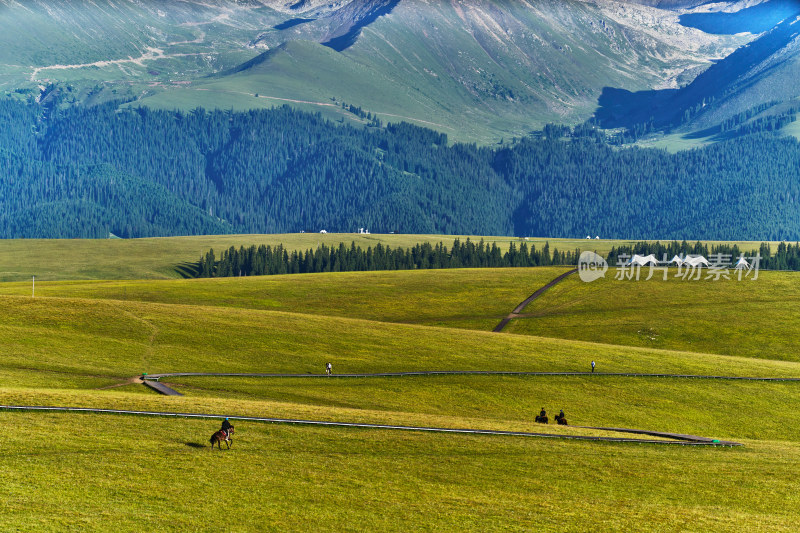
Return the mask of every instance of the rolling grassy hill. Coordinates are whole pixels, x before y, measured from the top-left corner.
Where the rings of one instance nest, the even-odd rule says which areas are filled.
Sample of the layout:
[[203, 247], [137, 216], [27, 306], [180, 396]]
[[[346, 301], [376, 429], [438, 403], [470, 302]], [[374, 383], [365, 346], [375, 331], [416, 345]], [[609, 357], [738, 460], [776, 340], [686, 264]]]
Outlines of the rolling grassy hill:
[[[52, 239], [0, 240], [0, 281], [21, 281], [36, 276], [38, 280], [119, 279], [165, 279], [182, 277], [181, 270], [185, 263], [193, 263], [212, 248], [218, 253], [228, 248], [263, 244], [275, 246], [281, 244], [288, 250], [315, 249], [324, 243], [328, 246], [355, 243], [363, 249], [380, 243], [385, 246], [408, 248], [420, 243], [444, 243], [450, 248], [454, 239], [459, 238], [463, 243], [469, 236], [385, 234], [364, 234], [307, 233], [301, 234], [247, 235], [217, 235], [131, 239]], [[567, 250], [588, 246], [602, 253], [610, 250], [611, 246], [631, 241], [591, 241], [576, 239], [529, 239], [529, 243], [541, 247], [548, 242], [554, 247]], [[471, 236], [477, 243], [482, 237], [488, 244], [495, 243], [505, 251], [512, 241], [517, 244], [524, 241], [514, 237], [489, 237]]]
[[[796, 289], [797, 272], [759, 272], [759, 279], [689, 281], [673, 278], [642, 281], [613, 280], [613, 268], [607, 278], [586, 284], [573, 275], [527, 306], [522, 316], [508, 324], [509, 333], [622, 345], [800, 362], [800, 346], [797, 342], [797, 318], [793, 310], [800, 295]], [[48, 282], [38, 284], [37, 297], [162, 303], [287, 312], [322, 316], [491, 331], [507, 314], [534, 291], [567, 270], [564, 266], [526, 269], [470, 269], [340, 273], [168, 281]], [[0, 285], [0, 294], [29, 296], [32, 288], [28, 282]]]
[[[495, 320], [563, 268], [351, 273], [200, 280], [112, 280], [130, 275], [164, 276], [175, 259], [196, 249], [266, 236], [227, 236], [124, 241], [5, 241], [8, 250], [28, 250], [30, 259], [45, 251], [63, 259], [65, 272], [107, 277], [109, 281], [47, 281], [30, 298], [28, 283], [0, 283], [0, 404], [74, 406], [429, 426], [547, 432], [559, 435], [608, 436], [608, 432], [573, 425], [663, 430], [737, 440], [746, 446], [732, 450], [525, 438], [432, 434], [237, 422], [233, 449], [210, 453], [206, 443], [216, 421], [93, 414], [0, 412], [2, 423], [22, 431], [9, 433], [0, 454], [0, 478], [9, 494], [0, 507], [3, 523], [19, 529], [60, 530], [79, 524], [87, 530], [202, 529], [224, 512], [237, 530], [340, 528], [581, 531], [589, 527], [649, 530], [691, 528], [737, 531], [744, 527], [791, 530], [797, 519], [795, 467], [800, 461], [798, 383], [608, 376], [508, 376], [452, 375], [382, 378], [164, 378], [185, 397], [162, 397], [130, 379], [144, 372], [207, 371], [322, 374], [324, 362], [333, 361], [335, 373], [434, 370], [587, 371], [589, 360], [598, 360], [600, 372], [800, 377], [799, 357], [775, 357], [774, 349], [748, 350], [755, 343], [768, 348], [794, 335], [797, 319], [791, 313], [796, 273], [762, 272], [759, 281], [716, 283], [565, 281], [526, 310], [539, 316], [511, 321], [525, 335], [489, 332]], [[626, 322], [652, 315], [663, 328], [664, 343], [634, 346]], [[553, 412], [563, 408], [573, 426], [554, 428], [531, 423], [540, 405]], [[719, 318], [720, 308], [731, 314], [731, 301], [746, 306], [730, 320], [752, 339], [744, 345]], [[316, 234], [270, 237], [293, 247], [343, 236]], [[21, 271], [28, 259], [8, 253], [5, 264]], [[413, 236], [360, 236], [399, 245]], [[667, 297], [676, 303], [670, 313], [659, 309]], [[714, 331], [723, 349], [709, 353]], [[105, 264], [92, 266], [90, 259], [106, 255]]]
[[570, 278], [524, 310], [530, 317], [512, 321], [509, 332], [605, 342], [635, 346], [647, 346], [771, 359], [800, 360], [800, 347], [793, 332], [799, 317], [794, 313], [798, 275], [774, 272], [761, 272], [757, 281], [714, 280], [684, 281], [670, 276], [669, 280], [631, 281], [599, 280], [589, 284]]
[[[518, 237], [390, 234], [364, 234], [306, 233], [301, 234], [245, 235], [214, 235], [129, 239], [14, 239], [0, 240], [0, 281], [26, 281], [35, 275], [39, 281], [70, 280], [123, 280], [180, 278], [188, 263], [193, 263], [212, 248], [218, 253], [231, 247], [283, 244], [288, 251], [314, 249], [324, 243], [328, 246], [354, 243], [363, 248], [379, 244], [405, 248], [424, 243], [437, 244], [441, 242], [450, 248], [454, 239], [458, 238], [463, 242], [468, 238], [477, 243], [482, 238], [487, 244], [496, 243], [504, 252], [512, 242], [518, 246], [522, 241], [540, 248], [549, 242], [551, 249], [593, 251], [605, 255], [614, 247], [634, 245], [636, 241], [597, 239], [556, 239], [530, 238], [526, 241]], [[757, 250], [761, 242], [750, 241], [725, 241], [744, 250]], [[703, 241], [711, 246], [718, 241]], [[778, 243], [769, 243], [774, 249]], [[19, 292], [26, 293], [21, 287]]]
[[0, 89], [11, 95], [19, 91], [47, 102], [59, 94], [60, 105], [96, 103], [111, 100], [136, 100], [128, 105], [189, 111], [195, 108], [249, 110], [287, 104], [337, 120], [363, 125], [364, 119], [341, 109], [343, 101], [360, 107], [386, 122], [407, 121], [449, 134], [451, 140], [489, 144], [540, 129], [546, 123], [580, 123], [593, 116], [608, 127], [650, 124], [696, 135], [757, 106], [777, 102], [763, 116], [779, 113], [796, 97], [797, 41], [791, 18], [797, 10], [794, 2], [721, 3], [697, 7], [698, 2], [529, 2], [429, 3], [416, 0], [286, 4], [280, 1], [242, 3], [223, 0], [150, 4], [121, 0], [50, 5], [46, 0], [4, 1], [0, 27]]
[[[131, 531], [148, 524], [169, 531], [203, 528], [225, 513], [239, 531], [314, 529], [337, 530], [354, 526], [391, 531], [418, 529], [578, 531], [588, 526], [615, 529], [697, 528], [732, 532], [748, 526], [789, 531], [793, 526], [794, 485], [786, 469], [798, 459], [795, 445], [775, 443], [732, 451], [489, 438], [454, 439], [444, 436], [268, 426], [241, 427], [235, 449], [221, 453], [192, 447], [205, 441], [209, 423], [191, 420], [157, 420], [97, 415], [25, 415], [2, 413], [3, 422], [27, 427], [26, 435], [13, 434], [1, 453], [6, 467], [1, 474], [8, 496], [2, 515], [16, 524], [51, 530], [69, 528], [80, 522], [88, 530], [101, 530], [112, 521], [116, 530]], [[153, 487], [159, 473], [170, 478], [163, 489]], [[24, 468], [32, 482], [12, 474]]]
[[[476, 314], [495, 313], [553, 274], [554, 269], [494, 271], [442, 271], [157, 282], [45, 283], [40, 297], [0, 295], [0, 368], [4, 377], [0, 403], [157, 410], [492, 429], [542, 430], [530, 421], [540, 405], [565, 409], [573, 424], [657, 429], [739, 439], [746, 447], [739, 450], [692, 449], [481, 436], [451, 436], [336, 428], [311, 428], [238, 422], [233, 450], [211, 454], [205, 445], [214, 421], [97, 415], [0, 412], [4, 424], [25, 429], [9, 437], [0, 454], [9, 497], [0, 509], [6, 524], [58, 530], [78, 522], [89, 530], [131, 530], [158, 523], [166, 530], [201, 528], [221, 512], [251, 518], [240, 530], [297, 529], [299, 523], [330, 531], [346, 524], [390, 530], [416, 528], [582, 530], [591, 521], [609, 528], [701, 527], [724, 531], [768, 525], [771, 530], [791, 529], [797, 515], [784, 504], [796, 495], [792, 468], [800, 459], [795, 409], [800, 389], [795, 383], [737, 382], [594, 376], [551, 377], [448, 376], [364, 379], [168, 378], [185, 397], [162, 398], [127, 379], [142, 372], [186, 371], [289, 372], [321, 374], [324, 361], [333, 360], [335, 372], [441, 369], [581, 371], [595, 358], [603, 371], [783, 376], [800, 376], [799, 363], [627, 346], [625, 335], [599, 343], [388, 322], [443, 322], [470, 309]], [[765, 274], [764, 292], [784, 294], [794, 274], [784, 273], [784, 292]], [[547, 427], [547, 432], [603, 436], [603, 431]], [[732, 285], [716, 284], [723, 297], [737, 298]], [[170, 479], [165, 489], [152, 488], [161, 475]], [[271, 311], [271, 299], [294, 312]], [[3, 293], [18, 292], [19, 284], [2, 284]], [[774, 334], [765, 328], [754, 334], [764, 341]], [[25, 482], [13, 473], [23, 469], [31, 476]], [[367, 300], [382, 312], [369, 316]], [[779, 414], [754, 422], [759, 414]], [[318, 512], [334, 504], [338, 512]], [[715, 301], [702, 304], [711, 313]]]

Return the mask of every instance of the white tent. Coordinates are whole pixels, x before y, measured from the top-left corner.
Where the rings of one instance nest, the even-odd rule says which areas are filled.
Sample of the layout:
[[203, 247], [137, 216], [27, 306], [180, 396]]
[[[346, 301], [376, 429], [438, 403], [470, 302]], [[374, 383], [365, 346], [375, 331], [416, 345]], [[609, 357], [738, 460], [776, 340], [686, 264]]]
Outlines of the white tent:
[[734, 270], [746, 269], [750, 269], [750, 264], [746, 261], [744, 257], [740, 257], [736, 264], [734, 268]]
[[658, 261], [653, 254], [646, 256], [638, 255], [634, 255], [630, 260], [628, 264], [634, 266], [645, 266], [649, 265], [654, 266], [658, 266]]
[[701, 266], [710, 267], [710, 265], [707, 259], [700, 255], [690, 255], [685, 258], [684, 263], [687, 266], [694, 267], [696, 268]]
[[684, 264], [684, 260], [676, 254], [669, 262], [669, 264], [673, 264], [673, 263], [680, 267]]

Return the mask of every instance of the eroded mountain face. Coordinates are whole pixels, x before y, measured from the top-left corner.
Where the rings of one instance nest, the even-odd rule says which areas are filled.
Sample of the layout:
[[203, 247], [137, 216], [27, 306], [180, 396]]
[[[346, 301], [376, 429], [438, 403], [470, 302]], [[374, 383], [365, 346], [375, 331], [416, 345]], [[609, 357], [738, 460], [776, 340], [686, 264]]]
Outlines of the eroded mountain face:
[[[386, 120], [403, 119], [437, 128], [463, 140], [488, 141], [499, 136], [523, 134], [548, 122], [578, 123], [592, 116], [602, 95], [610, 89], [635, 92], [681, 88], [690, 84], [707, 68], [753, 39], [754, 35], [704, 31], [685, 22], [685, 17], [754, 9], [773, 3], [753, 0], [709, 4], [695, 0], [584, 0], [354, 0], [344, 1], [222, 0], [147, 2], [128, 0], [57, 2], [50, 0], [0, 0], [0, 90], [41, 87], [53, 82], [69, 83], [75, 102], [127, 97], [155, 107], [251, 107], [287, 103], [340, 116], [339, 103], [348, 101]], [[708, 25], [710, 19], [689, 19]]]

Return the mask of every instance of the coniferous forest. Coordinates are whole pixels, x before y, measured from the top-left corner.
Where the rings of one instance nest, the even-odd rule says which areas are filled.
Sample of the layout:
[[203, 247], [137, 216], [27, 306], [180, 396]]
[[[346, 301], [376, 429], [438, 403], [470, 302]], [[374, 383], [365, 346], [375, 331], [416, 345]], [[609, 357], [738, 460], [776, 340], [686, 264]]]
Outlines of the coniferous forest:
[[[533, 244], [521, 241], [518, 246], [512, 241], [505, 253], [494, 243], [488, 245], [481, 239], [477, 244], [468, 239], [463, 243], [457, 238], [450, 249], [441, 242], [435, 246], [428, 243], [417, 244], [409, 248], [393, 248], [379, 243], [374, 247], [361, 248], [353, 242], [349, 247], [342, 243], [336, 247], [324, 245], [304, 251], [290, 250], [281, 245], [273, 247], [269, 245], [232, 247], [223, 251], [218, 257], [212, 248], [185, 274], [197, 277], [231, 277], [334, 272], [463, 268], [498, 268], [577, 265], [581, 250], [560, 251], [546, 242], [540, 250]], [[800, 271], [800, 244], [779, 243], [774, 251], [768, 243], [761, 243], [757, 250], [741, 250], [738, 245], [693, 243], [673, 241], [668, 243], [654, 242], [641, 242], [612, 248], [605, 258], [610, 266], [620, 266], [634, 255], [654, 255], [662, 262], [670, 261], [674, 256], [702, 255], [710, 259], [713, 266], [732, 267], [741, 256], [758, 269]]]
[[490, 247], [482, 239], [476, 244], [468, 238], [463, 244], [456, 238], [450, 250], [442, 242], [434, 246], [429, 243], [418, 244], [410, 248], [394, 248], [378, 243], [375, 247], [361, 248], [352, 243], [349, 247], [342, 243], [337, 247], [330, 247], [323, 244], [314, 250], [290, 251], [280, 245], [275, 247], [262, 245], [227, 249], [217, 258], [213, 248], [199, 259], [196, 269], [196, 277], [223, 277], [331, 272], [459, 268], [492, 268], [546, 266], [551, 265], [573, 265], [577, 263], [580, 251], [560, 252], [556, 249], [551, 251], [548, 242], [539, 250], [523, 241], [518, 246], [512, 242], [505, 253], [493, 242]]
[[362, 128], [334, 123], [312, 114], [285, 108], [237, 113], [226, 111], [184, 113], [120, 107], [119, 102], [89, 107], [65, 107], [8, 99], [0, 100], [0, 237], [131, 237], [215, 233], [266, 233], [312, 231], [352, 232], [363, 226], [374, 232], [508, 235], [658, 239], [800, 240], [800, 143], [764, 132], [723, 142], [705, 148], [671, 154], [659, 150], [610, 146], [600, 135], [570, 136], [547, 135], [492, 147], [448, 143], [446, 135], [404, 123], [383, 125], [376, 121]]

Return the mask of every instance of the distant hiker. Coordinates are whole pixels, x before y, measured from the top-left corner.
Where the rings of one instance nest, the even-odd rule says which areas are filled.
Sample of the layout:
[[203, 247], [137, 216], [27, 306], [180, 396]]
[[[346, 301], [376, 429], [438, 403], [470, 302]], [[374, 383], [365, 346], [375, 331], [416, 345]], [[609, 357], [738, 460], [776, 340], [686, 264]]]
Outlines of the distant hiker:
[[222, 423], [221, 430], [227, 434], [228, 434], [230, 429], [232, 426], [230, 423], [228, 418], [225, 418]]
[[327, 375], [331, 375], [332, 373], [332, 365], [329, 361], [327, 364], [326, 362], [326, 373]]
[[594, 373], [595, 371], [595, 361], [591, 361], [591, 372]]

